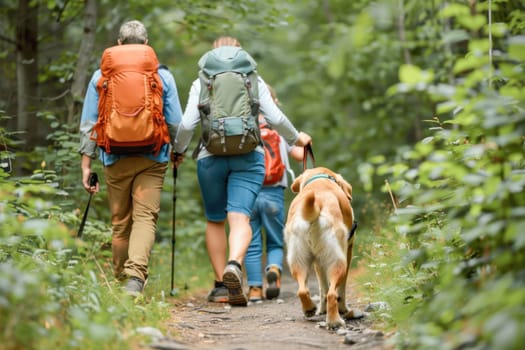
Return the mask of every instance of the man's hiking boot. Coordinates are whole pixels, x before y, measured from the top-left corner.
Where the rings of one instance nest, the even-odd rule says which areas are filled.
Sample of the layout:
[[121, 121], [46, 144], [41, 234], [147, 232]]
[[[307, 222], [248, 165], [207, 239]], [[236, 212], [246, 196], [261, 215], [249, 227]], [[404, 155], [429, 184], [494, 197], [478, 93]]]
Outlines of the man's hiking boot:
[[248, 298], [250, 302], [257, 302], [262, 301], [262, 287], [252, 286], [249, 287]]
[[125, 286], [125, 290], [127, 294], [132, 296], [135, 297], [139, 296], [143, 291], [145, 284], [145, 282], [139, 278], [134, 276], [130, 276]]
[[223, 282], [219, 282], [215, 281], [215, 283], [214, 287], [209, 293], [207, 298], [208, 302], [223, 303], [227, 303], [228, 301], [228, 290], [224, 284]]
[[278, 297], [280, 293], [280, 288], [281, 282], [280, 280], [281, 276], [281, 272], [277, 266], [272, 265], [267, 271], [265, 276], [267, 281], [266, 295], [266, 299], [273, 299]]
[[230, 305], [235, 306], [246, 306], [248, 301], [244, 293], [242, 285], [242, 273], [238, 263], [233, 261], [228, 263], [223, 274], [223, 282], [228, 290], [228, 301]]

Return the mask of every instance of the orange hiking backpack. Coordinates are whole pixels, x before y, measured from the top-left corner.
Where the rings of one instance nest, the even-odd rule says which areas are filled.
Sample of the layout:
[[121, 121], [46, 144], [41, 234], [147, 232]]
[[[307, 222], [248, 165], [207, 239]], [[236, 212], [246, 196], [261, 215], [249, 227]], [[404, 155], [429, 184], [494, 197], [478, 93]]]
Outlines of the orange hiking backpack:
[[99, 94], [98, 113], [98, 120], [93, 129], [91, 136], [104, 151], [111, 154], [140, 154], [149, 153], [158, 154], [162, 146], [170, 142], [169, 132], [163, 114], [163, 106], [162, 97], [163, 89], [162, 82], [158, 74], [159, 63], [156, 54], [150, 46], [142, 44], [126, 44], [111, 47], [105, 50], [102, 56], [100, 68], [102, 75], [97, 84], [97, 90]]
[[285, 172], [286, 168], [282, 160], [280, 149], [281, 136], [276, 131], [272, 129], [266, 124], [261, 124], [260, 128], [261, 138], [263, 142], [265, 151], [265, 176], [263, 184], [266, 185], [273, 185], [280, 182]]

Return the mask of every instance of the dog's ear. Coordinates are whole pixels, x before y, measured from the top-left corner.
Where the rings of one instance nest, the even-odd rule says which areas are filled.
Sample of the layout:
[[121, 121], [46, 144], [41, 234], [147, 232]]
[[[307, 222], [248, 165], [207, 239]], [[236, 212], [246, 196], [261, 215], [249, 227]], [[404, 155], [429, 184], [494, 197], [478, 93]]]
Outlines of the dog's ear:
[[336, 174], [336, 180], [338, 184], [341, 188], [349, 200], [352, 201], [352, 186], [345, 180], [343, 178], [340, 174]]
[[299, 192], [303, 176], [303, 174], [302, 174], [295, 178], [295, 179], [292, 184], [290, 188], [293, 191], [291, 192], [297, 193]]

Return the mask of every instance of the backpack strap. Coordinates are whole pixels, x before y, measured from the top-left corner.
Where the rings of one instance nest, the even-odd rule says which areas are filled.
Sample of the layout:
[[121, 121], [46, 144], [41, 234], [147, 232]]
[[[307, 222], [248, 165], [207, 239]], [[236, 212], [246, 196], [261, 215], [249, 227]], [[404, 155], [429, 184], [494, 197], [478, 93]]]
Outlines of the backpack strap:
[[201, 85], [199, 97], [198, 108], [200, 112], [206, 115], [210, 115], [210, 93], [213, 84], [214, 76], [207, 76], [203, 71], [199, 71], [199, 80]]
[[[259, 126], [260, 130], [263, 129], [273, 130], [273, 128], [266, 122], [262, 116], [259, 116]], [[275, 158], [275, 153], [269, 143], [261, 137], [261, 142], [263, 146], [267, 149], [269, 153], [272, 158]]]
[[246, 76], [245, 85], [247, 89], [250, 100], [251, 106], [251, 111], [253, 116], [258, 116], [260, 108], [260, 105], [258, 97], [259, 96], [258, 81], [258, 75], [255, 70]]
[[[200, 83], [201, 85], [198, 105], [199, 113], [207, 115], [211, 114], [210, 113], [210, 104], [209, 99], [213, 81], [213, 77], [208, 77], [201, 69], [198, 74]], [[204, 146], [204, 142], [203, 137], [201, 132], [201, 136], [199, 139], [198, 144], [192, 153], [192, 159], [197, 159], [198, 155]]]
[[274, 158], [276, 157], [275, 153], [268, 142], [264, 140], [262, 140], [262, 142], [263, 146], [267, 149], [270, 154], [271, 157]]
[[199, 154], [203, 147], [203, 142], [202, 137], [201, 137], [198, 142], [198, 145], [197, 145], [192, 153], [192, 159], [196, 160]]

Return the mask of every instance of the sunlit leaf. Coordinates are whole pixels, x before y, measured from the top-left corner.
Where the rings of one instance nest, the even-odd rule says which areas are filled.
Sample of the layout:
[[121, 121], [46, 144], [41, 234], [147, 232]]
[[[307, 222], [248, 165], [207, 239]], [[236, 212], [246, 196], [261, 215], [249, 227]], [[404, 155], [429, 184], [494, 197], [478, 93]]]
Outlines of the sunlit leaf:
[[450, 17], [461, 17], [470, 15], [470, 10], [468, 6], [463, 4], [454, 3], [450, 3], [446, 5], [448, 6], [444, 6], [442, 10], [440, 11], [439, 15], [441, 18]]
[[454, 66], [454, 73], [461, 73], [469, 70], [481, 68], [489, 62], [488, 56], [481, 56], [470, 54], [463, 58], [457, 60]]
[[400, 67], [399, 72], [399, 78], [402, 83], [412, 84], [423, 83], [430, 83], [434, 78], [434, 74], [430, 71], [425, 71], [414, 65], [405, 64]]
[[525, 36], [521, 35], [523, 36], [516, 36], [509, 39], [509, 56], [520, 61], [525, 61]]
[[458, 42], [462, 42], [468, 40], [470, 37], [469, 33], [464, 30], [460, 29], [457, 29], [446, 32], [444, 32], [443, 35], [442, 39], [444, 43], [449, 44], [453, 44]]
[[476, 31], [481, 29], [486, 23], [486, 18], [484, 15], [478, 14], [477, 15], [463, 16], [461, 16], [457, 17], [458, 22], [462, 24], [464, 27], [472, 31]]

